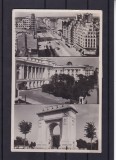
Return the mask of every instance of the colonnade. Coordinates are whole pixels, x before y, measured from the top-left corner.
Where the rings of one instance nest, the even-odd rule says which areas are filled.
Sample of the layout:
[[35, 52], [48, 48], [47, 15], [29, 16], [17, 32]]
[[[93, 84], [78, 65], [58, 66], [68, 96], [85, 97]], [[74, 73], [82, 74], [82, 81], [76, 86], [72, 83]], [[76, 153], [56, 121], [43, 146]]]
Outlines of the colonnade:
[[33, 81], [29, 81], [25, 82], [28, 83], [26, 85], [28, 90], [29, 89], [38, 88], [42, 86], [44, 83], [44, 81], [42, 80], [31, 80]]
[[44, 66], [33, 66], [26, 64], [17, 64], [16, 71], [16, 81], [26, 82], [26, 85], [27, 89], [37, 88], [42, 86], [47, 80], [48, 82], [48, 79], [50, 75], [50, 71], [48, 67]]
[[22, 64], [18, 66], [17, 73], [17, 80], [30, 79], [40, 79], [47, 78], [47, 71], [46, 73], [47, 69], [47, 68], [40, 66], [42, 67], [34, 66], [23, 65]]
[[28, 63], [24, 64], [26, 63], [17, 63], [16, 66], [16, 81], [25, 82], [26, 82], [26, 85], [27, 89], [36, 88], [40, 87], [45, 83], [49, 83], [49, 79], [52, 75], [57, 74], [69, 74], [69, 75], [74, 77], [76, 81], [77, 79], [78, 81], [78, 76], [79, 74], [86, 75], [86, 76], [93, 75], [94, 71], [94, 69], [93, 68], [89, 69], [88, 67], [88, 70], [85, 66], [85, 68], [81, 67], [76, 67], [74, 68], [70, 67], [66, 68], [60, 67], [61, 68], [57, 67], [51, 68], [50, 66], [38, 65], [39, 64], [35, 65], [35, 64], [33, 65]]

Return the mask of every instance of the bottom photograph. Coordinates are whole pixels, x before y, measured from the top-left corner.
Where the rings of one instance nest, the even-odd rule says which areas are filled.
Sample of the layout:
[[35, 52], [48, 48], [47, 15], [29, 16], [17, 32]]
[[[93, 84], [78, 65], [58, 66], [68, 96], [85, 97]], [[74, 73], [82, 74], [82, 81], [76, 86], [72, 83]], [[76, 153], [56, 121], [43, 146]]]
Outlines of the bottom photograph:
[[16, 104], [18, 105], [15, 105], [12, 112], [12, 116], [11, 145], [11, 151], [16, 152], [74, 152], [78, 153], [79, 152], [100, 153], [101, 151], [101, 117], [100, 108], [98, 104], [90, 104], [80, 105], [82, 104], [74, 105], [65, 104], [61, 105], [20, 105]]

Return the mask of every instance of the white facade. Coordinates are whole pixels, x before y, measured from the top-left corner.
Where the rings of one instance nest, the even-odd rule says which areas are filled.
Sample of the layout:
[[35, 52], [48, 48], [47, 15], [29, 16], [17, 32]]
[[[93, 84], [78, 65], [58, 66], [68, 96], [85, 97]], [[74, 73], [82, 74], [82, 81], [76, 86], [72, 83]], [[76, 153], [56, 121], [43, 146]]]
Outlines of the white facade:
[[68, 106], [69, 105], [59, 105], [57, 106], [53, 106], [46, 108], [44, 108], [41, 112], [37, 113], [39, 119], [38, 124], [38, 133], [37, 148], [40, 149], [50, 149], [54, 148], [53, 137], [53, 131], [55, 126], [59, 126], [60, 130], [59, 139], [59, 144], [58, 148], [61, 149], [76, 149], [76, 116], [77, 112], [76, 108], [72, 105]]
[[23, 57], [17, 57], [16, 60], [16, 82], [17, 84], [21, 84], [23, 81], [25, 84], [26, 89], [28, 89], [40, 87], [44, 84], [47, 83], [49, 83], [51, 77], [56, 74], [67, 74], [74, 77], [76, 81], [77, 80], [78, 82], [78, 75], [83, 74], [81, 75], [88, 76], [92, 75], [94, 74], [94, 70], [93, 66], [86, 65], [82, 66], [75, 66], [71, 65], [57, 66], [55, 62], [50, 60], [46, 58], [41, 58]]

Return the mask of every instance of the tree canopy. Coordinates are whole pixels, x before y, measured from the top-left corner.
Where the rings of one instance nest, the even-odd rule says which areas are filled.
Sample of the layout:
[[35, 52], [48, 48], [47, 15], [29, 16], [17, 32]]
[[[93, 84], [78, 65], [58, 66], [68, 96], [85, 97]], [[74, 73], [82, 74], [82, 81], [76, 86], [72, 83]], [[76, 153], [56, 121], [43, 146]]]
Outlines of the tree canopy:
[[19, 128], [20, 132], [23, 132], [21, 133], [25, 135], [24, 142], [24, 147], [25, 149], [26, 138], [26, 134], [27, 134], [31, 131], [32, 125], [32, 123], [31, 122], [27, 122], [23, 120], [23, 122], [22, 120], [19, 124]]
[[92, 141], [95, 137], [96, 139], [96, 128], [93, 122], [86, 122], [86, 124], [84, 130], [86, 133], [85, 132], [85, 137], [90, 138], [91, 142], [91, 150], [92, 148]]
[[90, 92], [93, 88], [94, 90], [94, 85], [96, 84], [97, 78], [96, 74], [88, 76], [80, 75], [82, 74], [78, 75], [78, 82], [77, 79], [76, 81], [74, 77], [67, 74], [56, 74], [51, 77], [51, 80], [49, 84], [44, 84], [42, 87], [42, 91], [45, 92], [50, 93], [48, 94], [53, 94], [55, 96], [64, 98], [69, 99], [74, 101], [76, 100], [78, 104], [79, 98], [81, 96], [83, 96], [85, 98], [86, 96], [90, 96]]
[[21, 133], [26, 134], [30, 132], [32, 127], [32, 123], [30, 122], [25, 122], [24, 120], [20, 122], [19, 125], [20, 132], [23, 132]]

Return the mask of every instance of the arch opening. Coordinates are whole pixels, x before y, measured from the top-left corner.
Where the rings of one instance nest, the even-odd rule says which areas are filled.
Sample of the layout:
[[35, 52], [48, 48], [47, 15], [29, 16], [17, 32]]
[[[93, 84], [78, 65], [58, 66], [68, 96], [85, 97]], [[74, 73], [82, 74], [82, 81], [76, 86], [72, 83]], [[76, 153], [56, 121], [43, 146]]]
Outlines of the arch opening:
[[61, 136], [60, 132], [61, 134], [60, 127], [59, 123], [52, 123], [49, 125], [51, 140], [51, 149], [56, 149], [57, 148], [58, 149], [60, 145], [60, 138]]

